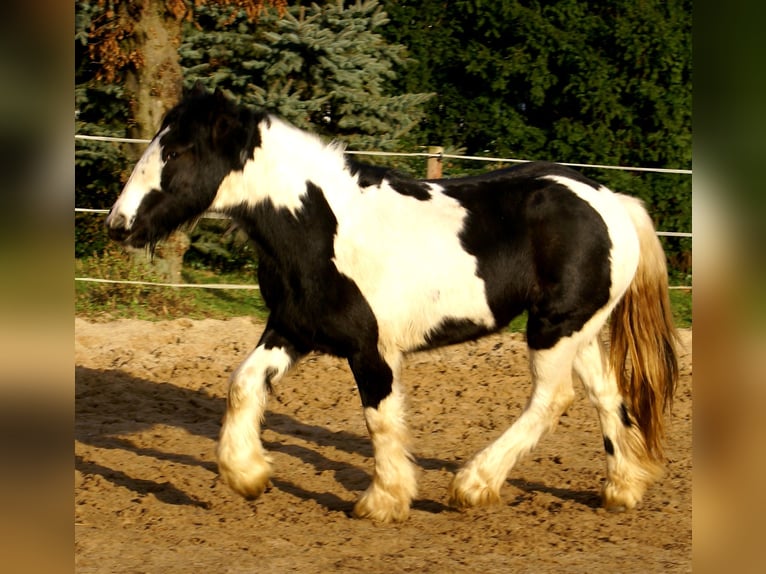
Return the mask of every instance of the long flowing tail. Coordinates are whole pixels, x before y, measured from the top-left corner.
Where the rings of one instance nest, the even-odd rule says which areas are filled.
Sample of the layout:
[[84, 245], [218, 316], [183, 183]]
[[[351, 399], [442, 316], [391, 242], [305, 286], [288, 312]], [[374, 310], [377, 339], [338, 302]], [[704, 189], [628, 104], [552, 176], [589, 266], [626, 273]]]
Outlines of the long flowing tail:
[[673, 322], [670, 306], [666, 258], [650, 217], [639, 200], [626, 196], [620, 196], [637, 230], [640, 246], [640, 256], [637, 271], [627, 291], [612, 313], [610, 339], [610, 364], [617, 375], [619, 388], [634, 421], [645, 437], [648, 456], [659, 463], [663, 459], [664, 413], [671, 405], [678, 376], [677, 344], [678, 338]]

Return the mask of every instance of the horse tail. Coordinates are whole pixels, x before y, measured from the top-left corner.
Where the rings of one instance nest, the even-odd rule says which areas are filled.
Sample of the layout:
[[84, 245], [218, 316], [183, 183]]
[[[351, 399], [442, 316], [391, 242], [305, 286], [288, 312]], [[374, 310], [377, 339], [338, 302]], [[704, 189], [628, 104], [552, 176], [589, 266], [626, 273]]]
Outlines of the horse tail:
[[620, 195], [621, 201], [628, 212], [637, 232], [640, 252], [637, 270], [625, 294], [612, 312], [610, 328], [610, 364], [617, 377], [619, 389], [630, 415], [623, 412], [626, 425], [631, 417], [644, 436], [648, 457], [657, 462], [663, 461], [664, 413], [671, 405], [678, 377], [677, 334], [674, 325], [670, 305], [666, 258], [651, 219], [640, 200]]

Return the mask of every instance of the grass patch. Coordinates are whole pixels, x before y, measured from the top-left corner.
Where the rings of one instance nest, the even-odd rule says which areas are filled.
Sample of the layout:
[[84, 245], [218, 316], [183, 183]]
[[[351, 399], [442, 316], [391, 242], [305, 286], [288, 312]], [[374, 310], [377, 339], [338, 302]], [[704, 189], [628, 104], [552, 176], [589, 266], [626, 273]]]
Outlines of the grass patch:
[[[105, 321], [121, 318], [133, 318], [149, 320], [163, 320], [185, 317], [194, 319], [209, 318], [223, 319], [232, 317], [249, 316], [265, 319], [269, 313], [258, 290], [231, 290], [165, 287], [137, 285], [94, 283], [77, 281], [75, 285], [75, 311], [77, 316], [96, 321]], [[82, 277], [159, 282], [166, 282], [147, 262], [134, 259], [124, 252], [115, 249], [98, 256], [76, 260], [76, 275]], [[214, 273], [206, 270], [184, 269], [181, 281], [185, 283], [204, 284], [218, 283], [255, 285], [257, 281], [254, 273]], [[671, 290], [670, 297], [673, 314], [677, 327], [687, 328], [692, 326], [692, 295], [690, 290]], [[524, 332], [527, 318], [526, 313], [513, 320], [508, 328], [514, 332]]]
[[679, 328], [692, 328], [692, 291], [684, 289], [670, 290], [670, 302], [675, 324]]
[[[241, 316], [253, 316], [266, 319], [268, 312], [258, 290], [229, 290], [86, 282], [77, 281], [75, 285], [75, 312], [77, 316], [96, 321], [107, 321], [119, 318], [132, 318], [148, 320], [164, 320], [185, 317], [194, 319], [211, 318], [222, 319]], [[160, 283], [167, 282], [166, 278], [159, 275], [147, 262], [135, 259], [123, 252], [115, 250], [100, 255], [76, 261], [76, 276], [119, 280], [156, 282]], [[205, 270], [184, 269], [180, 283], [205, 284], [213, 283], [255, 285], [258, 280], [251, 274], [215, 274]]]
[[[675, 324], [677, 328], [692, 328], [692, 294], [691, 290], [674, 290], [670, 290], [670, 298], [671, 308]], [[527, 319], [527, 315], [525, 311], [523, 314], [512, 320], [508, 328], [511, 332], [525, 332]]]

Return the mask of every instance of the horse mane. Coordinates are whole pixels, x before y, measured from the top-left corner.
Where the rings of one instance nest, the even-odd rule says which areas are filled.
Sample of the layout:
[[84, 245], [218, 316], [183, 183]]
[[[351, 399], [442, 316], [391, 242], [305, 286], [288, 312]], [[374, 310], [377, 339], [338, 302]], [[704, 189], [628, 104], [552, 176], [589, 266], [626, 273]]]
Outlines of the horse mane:
[[[352, 158], [347, 158], [346, 161], [347, 166], [352, 176], [356, 176], [358, 183], [361, 188], [380, 185], [383, 181], [387, 181], [391, 187], [400, 192], [409, 195], [420, 195], [416, 193], [405, 193], [403, 190], [408, 188], [425, 190], [425, 182], [405, 172], [390, 167], [371, 164], [359, 161]], [[427, 199], [426, 196], [420, 199]]]

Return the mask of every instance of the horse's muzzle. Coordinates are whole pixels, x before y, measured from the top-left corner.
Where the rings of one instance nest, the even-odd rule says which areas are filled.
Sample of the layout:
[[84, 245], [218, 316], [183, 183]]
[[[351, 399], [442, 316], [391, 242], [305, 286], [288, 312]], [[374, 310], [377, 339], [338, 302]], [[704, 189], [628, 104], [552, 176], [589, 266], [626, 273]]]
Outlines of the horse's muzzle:
[[127, 221], [123, 214], [115, 213], [110, 213], [106, 220], [105, 224], [109, 238], [115, 241], [124, 242], [129, 235], [129, 231], [126, 226]]

